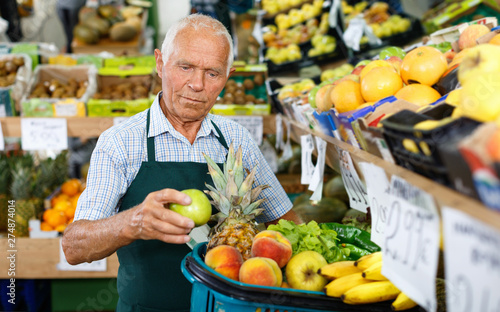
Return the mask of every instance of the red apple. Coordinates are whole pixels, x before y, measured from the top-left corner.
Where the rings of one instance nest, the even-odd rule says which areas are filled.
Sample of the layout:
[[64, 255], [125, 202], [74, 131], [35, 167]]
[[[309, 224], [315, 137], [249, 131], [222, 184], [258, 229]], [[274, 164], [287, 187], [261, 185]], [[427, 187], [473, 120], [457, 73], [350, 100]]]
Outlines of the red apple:
[[390, 63], [396, 70], [398, 74], [400, 74], [400, 70], [402, 62], [402, 59], [400, 57], [396, 56], [391, 56], [385, 60]]
[[487, 26], [480, 24], [476, 24], [468, 26], [461, 34], [460, 34], [458, 42], [459, 48], [461, 50], [472, 47], [477, 45], [477, 44], [476, 40], [480, 37], [490, 32], [490, 30]]
[[366, 65], [360, 65], [356, 67], [352, 70], [351, 74], [357, 75], [359, 76], [362, 70]]

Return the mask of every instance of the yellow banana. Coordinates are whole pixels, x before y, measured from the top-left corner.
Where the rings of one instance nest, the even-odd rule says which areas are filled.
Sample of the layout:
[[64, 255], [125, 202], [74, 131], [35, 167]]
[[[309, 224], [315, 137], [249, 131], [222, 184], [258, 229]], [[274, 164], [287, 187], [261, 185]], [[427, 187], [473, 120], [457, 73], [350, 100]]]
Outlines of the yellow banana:
[[343, 294], [348, 290], [354, 287], [364, 284], [373, 282], [373, 281], [363, 278], [360, 272], [348, 275], [336, 279], [332, 281], [326, 285], [324, 290], [327, 296], [335, 297], [339, 297]]
[[402, 291], [396, 298], [394, 302], [391, 305], [391, 309], [394, 311], [400, 311], [410, 309], [418, 305], [417, 304], [416, 302], [415, 302], [404, 293]]
[[319, 269], [318, 273], [326, 278], [331, 280], [355, 273], [361, 272], [361, 270], [354, 266], [354, 261], [337, 261], [339, 262], [334, 262], [326, 265]]
[[362, 276], [365, 278], [373, 280], [382, 281], [389, 280], [384, 276], [383, 276], [381, 272], [382, 268], [382, 261], [380, 261], [375, 263], [368, 268], [362, 272]]
[[366, 304], [379, 302], [394, 299], [398, 296], [401, 291], [394, 285], [389, 281], [375, 281], [366, 284], [360, 285], [350, 289], [343, 294], [342, 293], [341, 299], [344, 303], [349, 304]]
[[377, 262], [381, 262], [382, 260], [382, 253], [380, 250], [379, 252], [375, 252], [371, 254], [363, 256], [356, 261], [355, 261], [354, 265], [358, 267], [359, 269], [363, 271], [367, 269], [372, 265]]

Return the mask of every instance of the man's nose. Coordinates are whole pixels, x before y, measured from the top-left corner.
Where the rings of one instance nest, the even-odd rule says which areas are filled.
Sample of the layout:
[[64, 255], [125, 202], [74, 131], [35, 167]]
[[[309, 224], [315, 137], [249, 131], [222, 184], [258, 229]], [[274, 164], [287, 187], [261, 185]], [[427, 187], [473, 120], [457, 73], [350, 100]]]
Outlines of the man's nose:
[[195, 91], [199, 91], [203, 90], [204, 84], [204, 72], [202, 71], [194, 71], [188, 83], [188, 86]]

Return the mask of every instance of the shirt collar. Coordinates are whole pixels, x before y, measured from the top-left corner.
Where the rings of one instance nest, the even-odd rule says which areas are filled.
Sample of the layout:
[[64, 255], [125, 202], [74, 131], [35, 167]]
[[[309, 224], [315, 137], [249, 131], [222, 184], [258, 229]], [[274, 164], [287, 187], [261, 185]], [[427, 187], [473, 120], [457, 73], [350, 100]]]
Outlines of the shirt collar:
[[[172, 125], [166, 117], [161, 109], [160, 104], [160, 99], [162, 95], [162, 92], [159, 92], [151, 106], [150, 111], [151, 115], [150, 120], [150, 124], [149, 133], [148, 137], [154, 137], [163, 133], [168, 132], [177, 135], [181, 135]], [[219, 136], [211, 121], [213, 117], [209, 113], [203, 121], [200, 129], [197, 135], [197, 138], [207, 136], [211, 133], [218, 137]]]

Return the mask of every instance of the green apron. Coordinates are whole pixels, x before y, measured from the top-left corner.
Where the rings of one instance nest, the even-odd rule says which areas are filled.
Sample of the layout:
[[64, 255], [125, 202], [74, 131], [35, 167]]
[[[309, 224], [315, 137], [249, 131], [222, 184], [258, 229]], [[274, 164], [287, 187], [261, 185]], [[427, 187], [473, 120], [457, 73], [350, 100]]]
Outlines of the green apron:
[[[118, 273], [117, 284], [119, 299], [117, 306], [117, 312], [130, 311], [174, 311], [181, 312], [190, 311], [191, 285], [181, 273], [180, 265], [181, 261], [191, 250], [186, 244], [169, 244], [156, 240], [137, 240], [131, 244], [120, 248], [117, 252], [120, 265]], [[208, 171], [207, 163], [185, 162], [156, 162], [155, 155], [154, 137], [147, 137], [147, 153], [148, 161], [143, 163], [123, 198], [119, 211], [123, 211], [141, 203], [149, 193], [166, 188], [181, 190], [193, 188], [202, 190], [206, 188], [205, 183], [213, 184]], [[225, 139], [217, 126], [212, 122], [219, 135], [218, 139], [221, 145], [228, 149]], [[148, 112], [146, 130], [149, 135], [150, 112]]]

